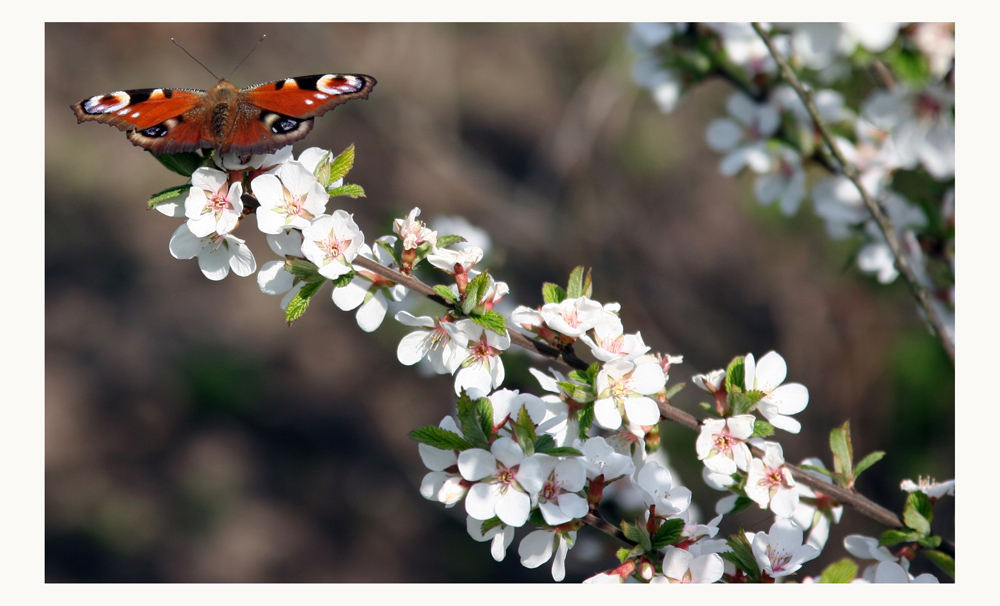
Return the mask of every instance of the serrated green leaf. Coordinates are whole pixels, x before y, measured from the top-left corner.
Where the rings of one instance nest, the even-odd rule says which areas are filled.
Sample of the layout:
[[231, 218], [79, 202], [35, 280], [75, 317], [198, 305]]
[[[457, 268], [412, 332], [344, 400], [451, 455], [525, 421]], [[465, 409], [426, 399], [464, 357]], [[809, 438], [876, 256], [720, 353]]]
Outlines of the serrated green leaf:
[[436, 240], [436, 248], [445, 248], [451, 245], [468, 241], [464, 237], [457, 235], [439, 235]]
[[747, 575], [753, 583], [760, 582], [761, 576], [761, 571], [753, 554], [752, 549], [741, 526], [738, 533], [731, 535], [727, 538], [726, 542], [732, 550], [731, 552], [719, 553], [723, 558], [729, 560]]
[[457, 450], [462, 451], [472, 448], [472, 445], [461, 436], [456, 433], [441, 428], [436, 426], [425, 426], [414, 430], [409, 433], [409, 437], [417, 441], [442, 450]]
[[725, 387], [727, 394], [731, 394], [735, 391], [745, 391], [745, 377], [744, 372], [745, 356], [738, 356], [731, 361], [726, 370]]
[[587, 369], [588, 380], [584, 382], [589, 385], [593, 385], [596, 381], [596, 378], [600, 371], [601, 365], [599, 362], [593, 362]]
[[565, 290], [557, 284], [547, 282], [543, 284], [542, 290], [543, 300], [546, 303], [559, 303], [567, 298]]
[[187, 193], [191, 189], [191, 184], [185, 184], [168, 188], [152, 196], [151, 197], [147, 204], [147, 209], [152, 209], [159, 205], [167, 202]]
[[651, 539], [652, 550], [657, 550], [675, 543], [680, 539], [682, 531], [684, 527], [684, 521], [679, 518], [665, 520], [656, 531]]
[[483, 272], [468, 282], [465, 292], [464, 298], [461, 305], [461, 310], [464, 315], [471, 315], [473, 311], [479, 306], [481, 297], [487, 292], [490, 284], [490, 280], [488, 272]]
[[554, 446], [545, 450], [541, 450], [536, 447], [535, 451], [556, 457], [580, 457], [584, 454], [575, 448], [564, 446], [560, 447]]
[[330, 280], [334, 287], [337, 288], [345, 286], [349, 284], [353, 281], [355, 274], [354, 270], [352, 268], [350, 271], [337, 277]]
[[744, 495], [738, 495], [737, 499], [732, 509], [729, 513], [729, 515], [734, 515], [742, 511], [755, 504], [755, 501], [749, 498]]
[[766, 421], [754, 419], [754, 431], [750, 438], [758, 437], [762, 438], [772, 436], [775, 432], [774, 427]]
[[289, 325], [301, 317], [305, 312], [309, 305], [312, 298], [325, 282], [311, 282], [306, 284], [292, 297], [287, 306], [285, 312], [285, 320]]
[[458, 298], [456, 294], [448, 287], [441, 284], [437, 284], [432, 287], [435, 292], [440, 296], [451, 302], [456, 303], [458, 302]]
[[821, 574], [820, 583], [849, 583], [857, 577], [858, 567], [856, 563], [848, 558], [844, 558], [827, 566]]
[[953, 558], [946, 553], [932, 549], [921, 552], [925, 555], [937, 566], [950, 577], [954, 580], [955, 578], [955, 562]]
[[538, 437], [534, 444], [533, 452], [539, 453], [550, 454], [548, 451], [555, 448], [555, 443], [553, 437], [548, 434], [544, 434]]
[[201, 166], [204, 159], [203, 155], [193, 152], [183, 152], [174, 154], [153, 155], [162, 165], [173, 172], [189, 178], [197, 168]]
[[582, 440], [586, 441], [589, 437], [589, 432], [594, 420], [594, 406], [593, 402], [588, 403], [580, 410], [578, 418], [578, 437]]
[[529, 515], [528, 521], [534, 526], [538, 528], [550, 528], [539, 508], [535, 507], [537, 508], [532, 509]]
[[506, 326], [506, 320], [504, 316], [492, 310], [486, 310], [481, 314], [473, 314], [468, 317], [479, 325], [500, 335], [505, 335], [507, 331]]
[[480, 424], [484, 433], [488, 439], [492, 437], [494, 425], [494, 410], [491, 402], [487, 397], [483, 397], [476, 400], [476, 412], [480, 419]]
[[328, 190], [329, 197], [334, 197], [343, 196], [356, 199], [362, 197], [367, 197], [362, 186], [355, 184], [345, 184]]
[[353, 167], [355, 159], [355, 147], [353, 143], [330, 162], [329, 176], [325, 182], [326, 186], [346, 176]]
[[737, 415], [748, 414], [755, 409], [757, 400], [753, 399], [752, 394], [734, 391], [727, 394], [727, 403], [733, 415]]
[[518, 412], [517, 417], [513, 425], [513, 430], [518, 443], [521, 447], [526, 457], [534, 454], [534, 444], [537, 438], [534, 425], [527, 411], [526, 407], [522, 405]]
[[903, 511], [903, 522], [909, 528], [919, 533], [919, 537], [927, 537], [930, 533], [930, 526], [931, 520], [927, 516], [932, 516], [932, 512], [929, 500], [925, 494], [921, 492], [909, 493], [906, 504]]
[[884, 532], [880, 538], [879, 545], [888, 547], [905, 542], [913, 542], [922, 537], [919, 533], [911, 531], [893, 529], [889, 529]]
[[396, 249], [386, 241], [380, 238], [376, 240], [376, 244], [390, 257], [397, 268], [402, 266], [402, 261]]
[[668, 401], [672, 398], [678, 393], [686, 387], [686, 382], [680, 382], [668, 388], [665, 393], [665, 397]]
[[286, 260], [285, 267], [292, 275], [301, 280], [307, 282], [323, 282], [327, 279], [318, 272], [318, 267], [312, 262], [302, 259], [292, 258], [294, 259]]
[[845, 483], [843, 487], [848, 487], [853, 486], [853, 453], [851, 441], [849, 419], [841, 426], [831, 430], [829, 441], [833, 457], [834, 472], [838, 474], [842, 474], [845, 479]]
[[480, 527], [480, 532], [484, 535], [489, 531], [498, 526], [504, 525], [497, 515], [493, 517], [487, 520], [483, 521]]
[[480, 448], [489, 449], [488, 438], [483, 428], [482, 419], [479, 409], [478, 400], [474, 400], [468, 396], [464, 389], [459, 397], [457, 404], [458, 412], [458, 418], [460, 422], [462, 432], [467, 440], [474, 446]]
[[859, 477], [862, 472], [868, 469], [872, 465], [882, 459], [885, 455], [885, 451], [876, 451], [867, 455], [856, 465], [853, 473], [855, 480]]
[[583, 296], [584, 266], [577, 266], [571, 271], [566, 290], [566, 298], [571, 299], [576, 299]]
[[637, 524], [631, 524], [623, 520], [621, 526], [623, 533], [626, 538], [644, 549], [648, 553], [651, 549], [651, 540], [646, 530], [644, 525], [639, 523], [637, 519]]

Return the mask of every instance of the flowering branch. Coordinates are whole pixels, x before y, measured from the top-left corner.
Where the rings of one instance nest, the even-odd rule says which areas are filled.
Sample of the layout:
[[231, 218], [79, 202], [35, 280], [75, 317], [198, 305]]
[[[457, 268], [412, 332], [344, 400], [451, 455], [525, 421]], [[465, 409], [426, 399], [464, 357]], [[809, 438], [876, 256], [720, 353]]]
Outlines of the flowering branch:
[[845, 158], [835, 143], [828, 127], [820, 116], [811, 93], [799, 80], [781, 53], [777, 50], [771, 37], [756, 21], [751, 25], [767, 46], [769, 51], [781, 70], [782, 76], [794, 89], [806, 107], [816, 127], [844, 174], [856, 187], [864, 203], [877, 223], [896, 260], [896, 265], [926, 315], [943, 347], [954, 366], [955, 360], [954, 345], [948, 337], [940, 316], [931, 304], [927, 291], [919, 282], [902, 249], [892, 221], [875, 200], [872, 199], [861, 182], [857, 168]]

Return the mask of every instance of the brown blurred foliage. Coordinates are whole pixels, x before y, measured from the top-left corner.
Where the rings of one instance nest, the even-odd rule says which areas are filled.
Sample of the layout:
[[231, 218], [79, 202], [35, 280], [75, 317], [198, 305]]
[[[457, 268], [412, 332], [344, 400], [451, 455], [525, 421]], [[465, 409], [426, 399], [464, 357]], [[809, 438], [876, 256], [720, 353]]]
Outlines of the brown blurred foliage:
[[[372, 74], [380, 81], [368, 101], [354, 101], [317, 120], [315, 130], [295, 150], [318, 145], [338, 151], [355, 142], [358, 159], [349, 180], [366, 188], [367, 199], [330, 201], [350, 211], [371, 241], [414, 205], [426, 220], [457, 214], [489, 232], [494, 248], [486, 262], [495, 278], [509, 282], [516, 303], [537, 306], [543, 281], [564, 282], [574, 265], [593, 267], [596, 300], [621, 302], [626, 331], [639, 331], [654, 350], [686, 357], [671, 373], [671, 383], [726, 365], [733, 356], [778, 350], [789, 364], [789, 381], [804, 383], [812, 394], [801, 434], [780, 436], [790, 462], [817, 455], [831, 465], [826, 434], [850, 418], [856, 455], [885, 449], [889, 456], [862, 477], [859, 490], [898, 512], [904, 500], [897, 482], [919, 474], [954, 477], [954, 380], [901, 283], [881, 288], [849, 268], [850, 246], [830, 244], [807, 205], [793, 221], [753, 203], [749, 178], [723, 178], [702, 134], [708, 121], [724, 112], [727, 85], [713, 82], [695, 89], [672, 115], [662, 115], [629, 77], [632, 63], [621, 24], [50, 24], [46, 25], [46, 579], [51, 582], [291, 582], [548, 581], [548, 565], [532, 572], [519, 566], [515, 543], [500, 565], [466, 535], [464, 511], [422, 499], [417, 490], [425, 470], [407, 433], [447, 415], [454, 399], [450, 377], [426, 377], [397, 363], [394, 349], [405, 330], [390, 319], [371, 336], [321, 294], [301, 321], [286, 327], [276, 297], [261, 295], [253, 278], [204, 279], [194, 261], [173, 260], [166, 246], [179, 221], [145, 209], [149, 195], [183, 181], [107, 125], [77, 125], [69, 105], [91, 95], [130, 87], [210, 88], [216, 81], [169, 42], [172, 36], [219, 75], [226, 75], [263, 32], [269, 38], [230, 79], [239, 86], [285, 77], [334, 71]], [[703, 511], [710, 512], [720, 494], [704, 488], [693, 454], [693, 433], [664, 426], [664, 446]], [[568, 562], [568, 582], [614, 566], [614, 543], [585, 528]], [[839, 543], [849, 533], [879, 534], [881, 528], [847, 510], [822, 559], [805, 567], [807, 575], [845, 555]], [[510, 387], [533, 389], [524, 354], [507, 361]], [[252, 224], [241, 231], [261, 265], [274, 256]], [[754, 509], [737, 518], [748, 530], [767, 530], [772, 517]], [[673, 403], [698, 415], [699, 392], [689, 385]], [[946, 511], [938, 511], [942, 534], [953, 536]]]

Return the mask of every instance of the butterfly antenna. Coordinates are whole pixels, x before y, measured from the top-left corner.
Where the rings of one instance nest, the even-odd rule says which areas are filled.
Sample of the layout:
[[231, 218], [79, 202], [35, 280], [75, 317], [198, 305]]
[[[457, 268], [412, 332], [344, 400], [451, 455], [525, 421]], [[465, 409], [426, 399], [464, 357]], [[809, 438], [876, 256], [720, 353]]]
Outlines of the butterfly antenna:
[[233, 73], [237, 70], [256, 49], [264, 40], [266, 37], [265, 33], [251, 49], [247, 54], [237, 65], [232, 71], [228, 77], [231, 77]]
[[176, 45], [191, 58], [197, 63], [209, 72], [214, 78], [221, 80], [208, 68], [201, 62], [190, 53], [173, 38], [170, 39]]

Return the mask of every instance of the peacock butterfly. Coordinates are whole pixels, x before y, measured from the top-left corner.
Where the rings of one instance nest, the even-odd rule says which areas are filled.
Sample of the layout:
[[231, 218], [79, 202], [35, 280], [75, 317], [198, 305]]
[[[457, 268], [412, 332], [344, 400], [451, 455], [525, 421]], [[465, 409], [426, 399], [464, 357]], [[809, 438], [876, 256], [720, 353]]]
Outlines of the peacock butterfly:
[[127, 137], [132, 143], [158, 155], [213, 148], [222, 153], [252, 154], [269, 153], [305, 137], [312, 128], [314, 118], [354, 98], [366, 99], [377, 82], [373, 77], [361, 74], [324, 74], [283, 79], [239, 89], [223, 78], [210, 91], [166, 88], [126, 90], [93, 96], [71, 106], [79, 123], [92, 120], [109, 124], [127, 132]]

